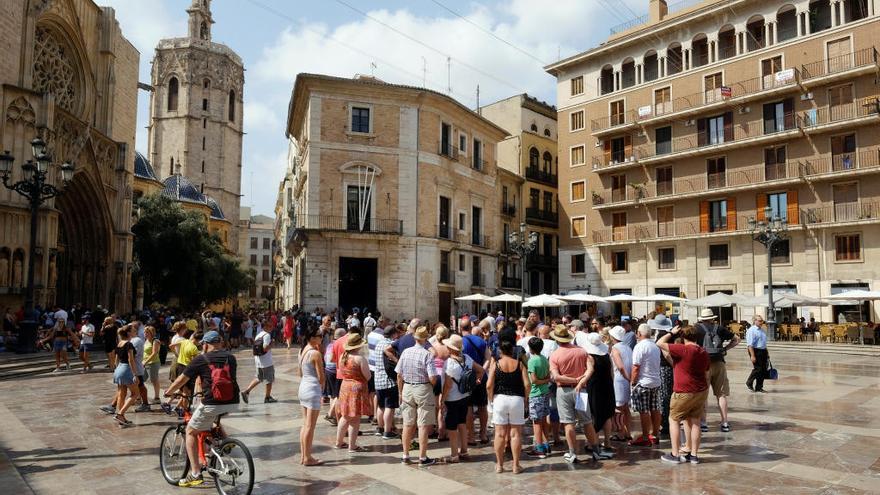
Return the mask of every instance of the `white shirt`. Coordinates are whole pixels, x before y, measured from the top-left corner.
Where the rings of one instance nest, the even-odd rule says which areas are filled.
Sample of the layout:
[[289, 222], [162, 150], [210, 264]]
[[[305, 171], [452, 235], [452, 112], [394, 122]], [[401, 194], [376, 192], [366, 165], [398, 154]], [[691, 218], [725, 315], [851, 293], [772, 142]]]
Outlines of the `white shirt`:
[[93, 340], [95, 333], [95, 328], [91, 323], [83, 324], [80, 330], [81, 338], [81, 343], [90, 345], [93, 344]]
[[273, 361], [271, 347], [272, 339], [270, 334], [261, 330], [255, 338], [255, 341], [259, 341], [262, 339], [263, 346], [266, 351], [265, 354], [258, 356], [254, 355], [255, 361], [256, 368], [267, 368], [273, 366]]
[[376, 326], [377, 324], [376, 320], [372, 317], [368, 316], [364, 319], [363, 323], [365, 329], [371, 332]]
[[184, 340], [186, 340], [186, 338], [182, 336], [175, 334], [172, 338], [169, 347], [174, 355], [176, 356], [178, 355], [176, 351], [178, 349], [174, 347], [174, 346]]
[[361, 323], [359, 319], [355, 316], [351, 316], [349, 320], [348, 321], [348, 328], [358, 327], [359, 328], [361, 327]]
[[542, 339], [544, 345], [541, 351], [541, 355], [549, 360], [551, 353], [560, 347], [555, 340], [549, 339]]
[[573, 343], [576, 345], [588, 351], [587, 343], [588, 345], [588, 333], [584, 331], [577, 331]]
[[525, 336], [519, 340], [516, 344], [520, 347], [523, 348], [526, 354], [529, 359], [531, 356], [531, 351], [528, 345], [529, 340], [534, 337], [532, 336]]
[[[455, 358], [450, 358], [446, 360], [444, 367], [444, 371], [446, 375], [457, 381], [461, 379], [463, 369], [460, 363]], [[444, 399], [445, 402], [451, 402], [460, 400], [470, 396], [470, 393], [466, 394], [462, 394], [459, 389], [457, 383], [453, 381], [448, 394]], [[469, 367], [473, 367], [473, 359], [466, 355], [463, 355], [465, 361], [465, 365]]]
[[661, 353], [660, 349], [654, 342], [649, 339], [643, 339], [637, 343], [633, 351], [632, 360], [633, 365], [639, 365], [638, 385], [647, 388], [655, 388], [661, 385], [660, 373]]

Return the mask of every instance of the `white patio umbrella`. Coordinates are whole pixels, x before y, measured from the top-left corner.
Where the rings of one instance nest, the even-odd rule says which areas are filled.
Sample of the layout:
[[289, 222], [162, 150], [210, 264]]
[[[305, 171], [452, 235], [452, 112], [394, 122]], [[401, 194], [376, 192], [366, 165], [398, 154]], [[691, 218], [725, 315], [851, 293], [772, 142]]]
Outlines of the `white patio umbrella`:
[[745, 296], [735, 295], [731, 295], [720, 292], [716, 292], [708, 296], [687, 301], [683, 303], [688, 306], [695, 307], [729, 307], [742, 304], [745, 299]]
[[642, 300], [638, 296], [634, 296], [629, 294], [618, 294], [610, 296], [603, 298], [607, 302], [633, 302]]
[[[833, 304], [838, 301], [844, 301], [848, 300], [853, 301], [872, 301], [880, 300], [880, 291], [871, 291], [859, 289], [842, 292], [826, 297], [825, 300], [830, 302]], [[859, 330], [860, 344], [864, 344], [863, 331], [863, 327], [859, 325]], [[863, 306], [859, 303], [859, 319], [863, 320], [861, 311]]]
[[522, 305], [523, 308], [532, 307], [538, 307], [542, 308], [542, 316], [544, 316], [544, 308], [551, 307], [559, 307], [566, 306], [567, 302], [547, 294], [541, 294], [527, 299]]
[[676, 302], [683, 303], [689, 300], [681, 297], [662, 294], [652, 294], [654, 295], [645, 296], [639, 300], [650, 302]]
[[522, 302], [521, 296], [505, 293], [494, 296], [490, 297], [487, 301], [496, 302], [503, 302], [505, 306], [505, 314], [508, 314], [508, 308], [507, 304], [510, 302], [519, 303], [517, 302]]
[[490, 296], [482, 294], [477, 293], [472, 295], [463, 296], [455, 298], [455, 300], [460, 301], [486, 301], [490, 300]]
[[606, 299], [602, 297], [590, 294], [583, 294], [578, 293], [574, 294], [570, 294], [558, 297], [559, 299], [570, 302], [584, 303], [593, 302], [606, 302]]

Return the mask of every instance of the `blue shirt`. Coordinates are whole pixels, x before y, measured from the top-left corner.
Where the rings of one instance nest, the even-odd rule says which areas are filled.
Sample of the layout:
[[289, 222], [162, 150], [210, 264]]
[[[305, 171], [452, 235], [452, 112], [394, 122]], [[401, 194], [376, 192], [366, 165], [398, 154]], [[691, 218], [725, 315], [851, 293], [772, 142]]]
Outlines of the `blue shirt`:
[[757, 349], [766, 349], [767, 345], [767, 337], [765, 333], [762, 328], [753, 325], [747, 330], [746, 335], [746, 340], [747, 346]]
[[475, 335], [466, 335], [463, 339], [463, 353], [468, 356], [474, 361], [482, 365], [485, 360], [485, 352], [487, 348], [487, 342], [482, 338]]

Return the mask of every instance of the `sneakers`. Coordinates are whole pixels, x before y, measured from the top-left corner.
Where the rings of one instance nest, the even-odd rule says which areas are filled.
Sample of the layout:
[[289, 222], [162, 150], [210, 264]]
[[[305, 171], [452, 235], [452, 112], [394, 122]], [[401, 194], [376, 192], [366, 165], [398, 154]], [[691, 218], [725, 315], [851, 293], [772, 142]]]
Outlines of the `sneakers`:
[[244, 403], [248, 404], [249, 402], [249, 393], [247, 392], [242, 391], [241, 394], [241, 398]]
[[747, 383], [746, 385], [749, 391], [754, 392], [754, 389], [752, 384], [751, 383]]
[[699, 457], [694, 455], [688, 454], [687, 453], [684, 457], [685, 462], [689, 462], [691, 464], [699, 464], [700, 462]]
[[663, 454], [660, 459], [664, 462], [672, 464], [681, 464], [687, 462], [683, 456], [677, 456], [670, 453], [667, 454]]
[[391, 432], [389, 433], [383, 433], [381, 436], [383, 440], [396, 440], [399, 438], [398, 434], [394, 433], [395, 432]]
[[425, 457], [425, 458], [419, 460], [419, 467], [425, 467], [430, 466], [436, 463], [436, 460], [429, 457]]
[[160, 398], [157, 397], [152, 400], [152, 404], [157, 405], [161, 404], [162, 403], [160, 399]]
[[70, 363], [65, 363], [65, 370], [69, 372], [71, 369]]
[[374, 436], [378, 436], [380, 437], [384, 436], [384, 431], [381, 429], [379, 428], [378, 427], [374, 433]]
[[544, 451], [542, 446], [537, 446], [525, 452], [528, 456], [535, 457], [541, 459], [545, 459], [547, 456], [545, 452]]
[[641, 436], [635, 439], [629, 441], [628, 444], [631, 446], [651, 446], [652, 443], [650, 439], [650, 434], [648, 438]]
[[53, 373], [59, 373], [61, 372], [61, 368], [60, 367], [56, 367], [52, 372]]
[[268, 396], [264, 398], [264, 403], [277, 403], [278, 401], [274, 398], [272, 396]]
[[103, 406], [99, 408], [101, 411], [107, 414], [115, 414], [115, 412], [116, 412], [114, 407], [109, 405], [107, 406]]
[[707, 433], [709, 430], [709, 428], [707, 424], [705, 423], [701, 423], [700, 428], [701, 432], [703, 433]]
[[410, 464], [411, 462], [411, 458], [408, 456], [402, 456], [401, 459], [401, 464]]
[[201, 473], [197, 475], [193, 475], [192, 473], [187, 473], [187, 476], [179, 481], [178, 484], [179, 487], [193, 487], [198, 486], [204, 483], [204, 480]]
[[165, 414], [170, 415], [174, 412], [172, 407], [170, 403], [162, 403], [161, 402], [160, 407]]
[[568, 452], [563, 455], [563, 459], [568, 463], [573, 464], [578, 462], [578, 460], [576, 454], [569, 452]]
[[142, 404], [133, 411], [138, 413], [143, 412], [150, 412], [151, 410], [150, 405], [148, 404]]
[[724, 422], [722, 423], [721, 424], [721, 431], [726, 433], [731, 431], [730, 425], [728, 422]]
[[596, 451], [596, 455], [599, 459], [606, 460], [612, 459], [614, 457], [614, 453], [602, 447], [599, 447], [597, 453]]

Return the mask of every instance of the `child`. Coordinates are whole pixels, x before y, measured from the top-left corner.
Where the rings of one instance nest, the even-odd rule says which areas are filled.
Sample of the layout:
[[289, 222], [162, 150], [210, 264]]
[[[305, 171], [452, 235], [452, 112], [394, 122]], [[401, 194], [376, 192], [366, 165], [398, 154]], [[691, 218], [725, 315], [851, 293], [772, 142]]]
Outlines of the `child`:
[[540, 353], [544, 344], [541, 338], [533, 337], [527, 342], [531, 355], [527, 364], [531, 386], [529, 397], [529, 414], [533, 422], [534, 442], [534, 448], [528, 453], [542, 459], [546, 457], [550, 449], [549, 443], [545, 437], [543, 429], [546, 419], [550, 412], [549, 395], [549, 389], [550, 373], [549, 360]]

